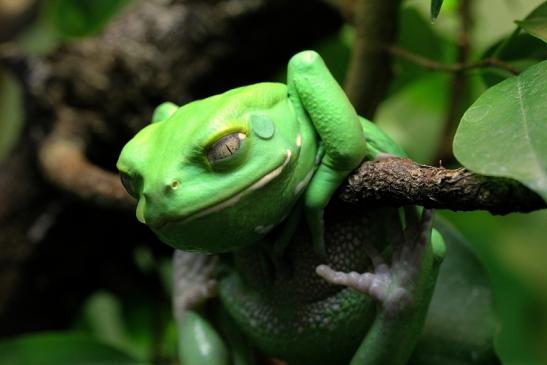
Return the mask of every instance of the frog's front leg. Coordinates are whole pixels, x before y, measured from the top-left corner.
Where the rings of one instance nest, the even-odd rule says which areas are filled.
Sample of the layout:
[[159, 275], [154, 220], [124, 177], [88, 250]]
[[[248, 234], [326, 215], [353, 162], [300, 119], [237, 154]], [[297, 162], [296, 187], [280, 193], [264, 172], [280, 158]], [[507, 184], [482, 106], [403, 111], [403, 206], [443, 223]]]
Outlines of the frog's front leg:
[[390, 267], [372, 245], [366, 248], [371, 260], [375, 271], [368, 273], [338, 272], [325, 265], [318, 266], [316, 270], [319, 275], [332, 284], [344, 285], [371, 296], [379, 305], [378, 313], [369, 331], [363, 340], [352, 360], [350, 365], [402, 365], [406, 363], [414, 348], [421, 331], [445, 249], [442, 238], [438, 232], [432, 229], [432, 211], [424, 210], [420, 221], [413, 207], [405, 209], [407, 225], [397, 241], [393, 243], [393, 255]]
[[306, 210], [306, 216], [310, 230], [312, 241], [317, 252], [324, 255], [325, 251], [323, 237], [323, 211], [337, 187], [342, 183], [346, 176], [358, 166], [364, 158], [366, 153], [366, 141], [359, 118], [350, 102], [339, 85], [330, 73], [319, 55], [312, 51], [303, 51], [292, 57], [288, 66], [288, 85], [289, 99], [299, 114], [307, 113], [320, 137], [325, 153], [305, 193], [304, 198]]

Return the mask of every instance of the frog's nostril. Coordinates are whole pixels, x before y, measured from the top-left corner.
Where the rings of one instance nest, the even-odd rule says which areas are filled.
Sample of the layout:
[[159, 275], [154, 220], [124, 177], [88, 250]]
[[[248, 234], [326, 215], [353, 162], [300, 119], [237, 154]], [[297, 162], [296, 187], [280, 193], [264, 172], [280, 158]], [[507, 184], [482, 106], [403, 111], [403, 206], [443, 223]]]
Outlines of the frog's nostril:
[[180, 185], [180, 181], [176, 179], [175, 179], [166, 185], [166, 190], [168, 191], [172, 190], [176, 190]]

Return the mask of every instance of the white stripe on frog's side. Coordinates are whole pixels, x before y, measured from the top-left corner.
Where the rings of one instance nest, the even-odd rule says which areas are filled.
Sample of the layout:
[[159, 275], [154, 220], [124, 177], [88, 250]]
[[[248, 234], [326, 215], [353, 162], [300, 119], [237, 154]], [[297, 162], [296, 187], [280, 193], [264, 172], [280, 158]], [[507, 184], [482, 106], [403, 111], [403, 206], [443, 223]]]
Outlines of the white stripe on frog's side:
[[292, 155], [292, 151], [288, 149], [287, 151], [287, 155], [286, 159], [281, 166], [271, 172], [263, 177], [249, 188], [249, 190], [256, 190], [266, 185], [267, 184], [280, 174], [284, 168], [288, 163], [290, 160]]
[[306, 187], [313, 176], [316, 170], [316, 168], [312, 168], [306, 175], [304, 179], [297, 183], [295, 190], [295, 195], [297, 195]]
[[302, 138], [300, 133], [299, 133], [296, 138], [296, 143], [295, 141], [296, 147], [300, 148], [302, 144]]
[[194, 219], [199, 218], [237, 204], [246, 193], [252, 191], [256, 190], [264, 186], [270, 182], [275, 178], [279, 176], [289, 162], [291, 158], [292, 154], [291, 150], [287, 150], [287, 155], [285, 160], [283, 164], [264, 176], [252, 185], [230, 198], [226, 200], [215, 205], [205, 209], [185, 219], [187, 221]]
[[323, 151], [324, 153], [322, 146], [320, 145], [317, 151], [314, 162], [314, 166], [312, 168], [306, 175], [303, 180], [297, 183], [295, 190], [295, 195], [299, 195], [307, 186], [315, 173], [321, 162], [323, 155]]

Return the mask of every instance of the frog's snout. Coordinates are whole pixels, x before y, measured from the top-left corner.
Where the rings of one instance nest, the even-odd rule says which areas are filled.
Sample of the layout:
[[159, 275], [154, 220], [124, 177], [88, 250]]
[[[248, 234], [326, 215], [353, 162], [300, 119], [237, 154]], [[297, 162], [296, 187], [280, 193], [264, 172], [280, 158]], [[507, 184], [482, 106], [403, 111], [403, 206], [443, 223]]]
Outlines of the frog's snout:
[[155, 199], [151, 198], [149, 194], [143, 193], [138, 203], [137, 210], [137, 217], [140, 222], [145, 224], [153, 228], [158, 228], [164, 225], [166, 222], [163, 215], [160, 213], [162, 209], [158, 207], [159, 202], [155, 201]]
[[169, 199], [170, 201], [169, 195], [173, 194], [181, 185], [181, 183], [179, 179], [174, 178], [164, 182], [156, 188], [152, 189], [144, 189], [140, 197], [137, 208], [137, 217], [139, 221], [154, 228], [159, 228], [167, 222], [165, 212], [168, 211]]

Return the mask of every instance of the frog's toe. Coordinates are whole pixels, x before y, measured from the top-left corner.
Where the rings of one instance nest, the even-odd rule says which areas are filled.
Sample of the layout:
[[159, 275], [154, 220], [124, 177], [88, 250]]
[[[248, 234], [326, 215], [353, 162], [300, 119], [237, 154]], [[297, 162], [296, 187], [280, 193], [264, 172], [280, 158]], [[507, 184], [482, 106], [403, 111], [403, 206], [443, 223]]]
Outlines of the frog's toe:
[[381, 302], [385, 301], [389, 294], [390, 276], [385, 273], [380, 274], [367, 272], [363, 273], [351, 272], [347, 273], [334, 270], [329, 265], [319, 265], [316, 269], [316, 273], [328, 282], [334, 285], [343, 285], [368, 295]]
[[289, 62], [289, 67], [299, 71], [305, 70], [311, 67], [318, 62], [323, 60], [318, 53], [312, 50], [306, 50], [298, 53], [291, 58]]

